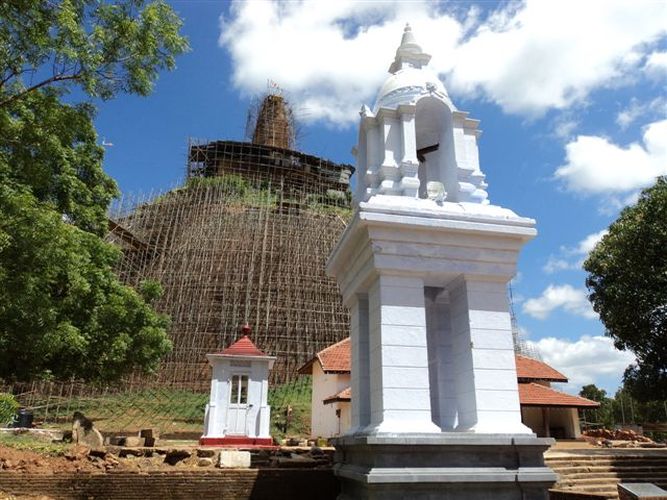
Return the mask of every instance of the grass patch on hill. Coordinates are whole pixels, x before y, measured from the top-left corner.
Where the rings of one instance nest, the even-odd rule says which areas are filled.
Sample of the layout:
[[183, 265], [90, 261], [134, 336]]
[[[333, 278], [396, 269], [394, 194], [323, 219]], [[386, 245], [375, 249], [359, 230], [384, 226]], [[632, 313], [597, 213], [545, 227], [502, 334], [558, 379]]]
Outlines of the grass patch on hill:
[[[118, 391], [87, 397], [80, 397], [38, 405], [32, 408], [35, 422], [45, 422], [46, 426], [69, 429], [71, 425], [72, 414], [76, 411], [80, 411], [93, 421], [100, 432], [132, 434], [144, 428], [158, 428], [163, 434], [180, 433], [196, 433], [203, 432], [205, 409], [210, 393], [164, 388], [147, 389]], [[288, 436], [308, 437], [310, 432], [311, 398], [311, 384], [310, 377], [300, 377], [294, 381], [278, 386], [270, 386], [268, 398], [271, 409], [271, 435], [277, 438]], [[290, 418], [286, 417], [288, 406], [292, 409]]]
[[0, 445], [20, 450], [31, 451], [48, 455], [53, 456], [63, 455], [72, 446], [68, 443], [56, 442], [50, 442], [30, 436], [29, 434], [14, 434], [0, 433]]

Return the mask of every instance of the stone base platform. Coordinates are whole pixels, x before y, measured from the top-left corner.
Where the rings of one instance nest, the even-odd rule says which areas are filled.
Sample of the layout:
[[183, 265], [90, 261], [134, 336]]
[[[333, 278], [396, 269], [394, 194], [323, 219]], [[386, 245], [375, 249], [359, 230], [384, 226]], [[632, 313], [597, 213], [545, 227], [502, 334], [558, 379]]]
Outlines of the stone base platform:
[[272, 438], [257, 438], [242, 436], [226, 436], [224, 437], [201, 437], [198, 443], [202, 446], [229, 447], [229, 448], [248, 449], [260, 448], [265, 449], [278, 449], [278, 445], [275, 445]]
[[523, 435], [454, 433], [436, 434], [388, 434], [344, 436], [335, 440], [336, 449], [334, 471], [340, 480], [341, 488], [340, 500], [378, 499], [387, 500], [411, 499], [502, 500], [547, 500], [549, 489], [558, 478], [544, 463], [543, 454], [554, 441], [549, 438], [539, 438]]

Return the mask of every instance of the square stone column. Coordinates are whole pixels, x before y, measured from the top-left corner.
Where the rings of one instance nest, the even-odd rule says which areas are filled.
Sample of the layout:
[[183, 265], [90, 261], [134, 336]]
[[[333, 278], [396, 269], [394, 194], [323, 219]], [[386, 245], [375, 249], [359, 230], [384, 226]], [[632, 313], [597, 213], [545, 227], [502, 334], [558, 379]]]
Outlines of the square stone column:
[[452, 350], [455, 359], [454, 374], [455, 393], [459, 409], [457, 430], [487, 433], [503, 433], [532, 434], [531, 430], [521, 423], [521, 417], [510, 315], [505, 281], [484, 280], [480, 278], [460, 277], [448, 287], [451, 305]]
[[440, 428], [432, 422], [428, 364], [424, 288], [422, 279], [413, 277], [379, 275], [369, 288], [368, 296], [369, 308], [370, 421], [368, 433], [419, 433], [440, 432]]
[[352, 434], [361, 431], [370, 424], [370, 390], [369, 367], [368, 361], [369, 357], [369, 313], [368, 298], [366, 294], [357, 294], [352, 299], [350, 307], [351, 326], [350, 330], [351, 352], [351, 386], [352, 394], [358, 394], [351, 409], [351, 426], [347, 434]]

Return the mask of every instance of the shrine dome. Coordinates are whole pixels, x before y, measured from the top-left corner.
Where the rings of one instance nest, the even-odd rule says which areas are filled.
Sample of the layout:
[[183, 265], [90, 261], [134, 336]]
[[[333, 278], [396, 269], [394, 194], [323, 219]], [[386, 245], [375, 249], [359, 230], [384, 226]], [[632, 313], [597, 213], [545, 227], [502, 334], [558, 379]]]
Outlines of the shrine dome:
[[409, 25], [406, 25], [401, 44], [396, 52], [396, 57], [389, 69], [390, 75], [383, 84], [378, 94], [373, 110], [375, 114], [379, 108], [395, 108], [402, 104], [414, 104], [423, 97], [430, 96], [436, 97], [447, 105], [452, 111], [456, 109], [451, 101], [445, 88], [435, 72], [426, 67], [431, 57], [423, 52], [421, 48], [416, 42]]

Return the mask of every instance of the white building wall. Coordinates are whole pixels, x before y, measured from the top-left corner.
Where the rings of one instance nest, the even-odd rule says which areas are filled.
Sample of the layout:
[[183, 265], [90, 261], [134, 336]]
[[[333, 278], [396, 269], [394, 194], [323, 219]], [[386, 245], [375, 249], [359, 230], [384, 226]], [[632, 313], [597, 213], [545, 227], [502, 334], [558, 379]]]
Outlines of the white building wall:
[[[339, 432], [339, 420], [336, 414], [337, 404], [324, 405], [323, 401], [350, 386], [350, 374], [325, 374], [319, 362], [313, 363], [312, 377], [312, 394], [311, 437], [316, 438], [320, 437], [327, 438], [337, 436]], [[350, 428], [350, 415], [348, 409], [347, 416], [347, 423], [345, 429]]]

